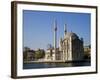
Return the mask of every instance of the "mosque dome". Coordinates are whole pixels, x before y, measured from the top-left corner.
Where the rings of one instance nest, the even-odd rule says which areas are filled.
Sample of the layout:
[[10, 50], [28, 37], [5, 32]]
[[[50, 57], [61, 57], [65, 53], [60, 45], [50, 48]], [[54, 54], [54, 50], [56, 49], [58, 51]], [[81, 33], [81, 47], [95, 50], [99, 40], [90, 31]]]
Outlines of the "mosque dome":
[[78, 40], [78, 37], [75, 33], [71, 32], [68, 33], [67, 32], [64, 38], [68, 38], [72, 37], [72, 39], [76, 39], [77, 38]]

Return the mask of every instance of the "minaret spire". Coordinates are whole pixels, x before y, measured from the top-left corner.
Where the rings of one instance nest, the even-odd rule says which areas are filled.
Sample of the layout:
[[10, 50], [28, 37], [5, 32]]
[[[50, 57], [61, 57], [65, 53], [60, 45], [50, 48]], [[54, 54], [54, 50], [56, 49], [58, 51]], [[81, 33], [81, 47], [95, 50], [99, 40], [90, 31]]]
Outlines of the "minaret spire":
[[67, 27], [65, 23], [64, 25], [64, 36], [65, 36], [67, 32], [67, 28], [65, 27]]
[[56, 52], [57, 46], [57, 21], [55, 19], [54, 24], [54, 49], [55, 61], [56, 59], [56, 54], [57, 50]]
[[57, 20], [55, 20], [54, 23], [54, 30], [57, 31]]

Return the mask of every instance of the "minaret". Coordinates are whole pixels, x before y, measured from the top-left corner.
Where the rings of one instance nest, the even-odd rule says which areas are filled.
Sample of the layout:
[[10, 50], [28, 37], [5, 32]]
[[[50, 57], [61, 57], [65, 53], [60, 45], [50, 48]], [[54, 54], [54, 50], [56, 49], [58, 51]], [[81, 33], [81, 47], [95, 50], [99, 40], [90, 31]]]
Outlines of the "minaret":
[[65, 23], [64, 25], [64, 36], [65, 36], [67, 32], [66, 25]]
[[55, 58], [54, 59], [56, 60], [56, 56], [57, 50], [56, 52], [57, 46], [57, 21], [55, 19], [54, 24], [54, 56]]

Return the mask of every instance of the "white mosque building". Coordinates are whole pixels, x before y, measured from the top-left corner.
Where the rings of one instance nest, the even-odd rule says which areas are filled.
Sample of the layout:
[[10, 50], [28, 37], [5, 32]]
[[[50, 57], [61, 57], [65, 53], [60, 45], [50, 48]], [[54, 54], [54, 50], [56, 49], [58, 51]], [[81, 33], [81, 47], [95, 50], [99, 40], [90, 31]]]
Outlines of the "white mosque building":
[[84, 53], [83, 42], [84, 44], [83, 39], [84, 38], [80, 38], [77, 36], [78, 35], [72, 32], [68, 32], [66, 28], [66, 23], [64, 26], [64, 34], [63, 39], [62, 37], [59, 41], [59, 47], [57, 47], [57, 23], [55, 20], [54, 25], [54, 46], [51, 48], [47, 49], [45, 56], [45, 60], [50, 61], [59, 61], [57, 60], [64, 61], [78, 61], [83, 60]]

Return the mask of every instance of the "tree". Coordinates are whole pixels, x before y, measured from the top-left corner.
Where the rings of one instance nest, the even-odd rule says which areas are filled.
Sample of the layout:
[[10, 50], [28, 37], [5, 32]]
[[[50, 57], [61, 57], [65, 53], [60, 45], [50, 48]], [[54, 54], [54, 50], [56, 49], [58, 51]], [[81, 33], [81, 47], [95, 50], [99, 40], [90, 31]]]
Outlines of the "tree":
[[45, 55], [45, 51], [42, 49], [38, 49], [35, 53], [35, 59], [39, 59], [44, 57]]
[[28, 47], [24, 47], [23, 51], [27, 51], [31, 49]]
[[27, 60], [27, 52], [25, 50], [23, 53], [23, 60]]

